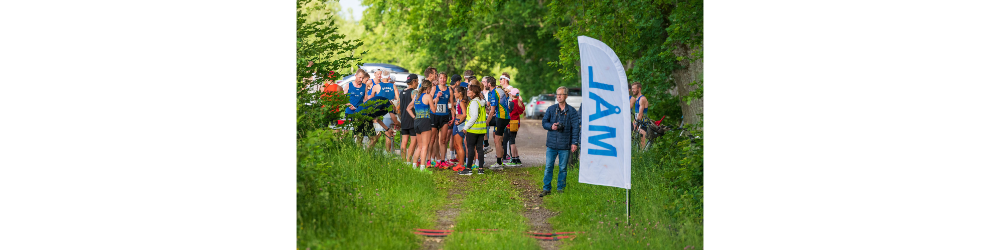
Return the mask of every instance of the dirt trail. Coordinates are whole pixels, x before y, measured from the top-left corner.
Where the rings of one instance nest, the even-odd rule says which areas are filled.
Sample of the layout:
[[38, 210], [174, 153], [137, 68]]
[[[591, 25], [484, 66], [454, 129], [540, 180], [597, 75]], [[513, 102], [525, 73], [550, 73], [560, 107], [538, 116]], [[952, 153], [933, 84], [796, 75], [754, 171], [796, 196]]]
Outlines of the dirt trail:
[[[432, 229], [445, 230], [452, 230], [455, 226], [455, 220], [461, 212], [460, 206], [466, 194], [465, 191], [468, 184], [468, 178], [460, 178], [466, 176], [461, 176], [447, 172], [436, 172], [433, 174], [446, 174], [448, 177], [448, 181], [452, 181], [455, 183], [448, 191], [447, 199], [448, 203], [445, 204], [442, 209], [436, 212], [438, 220], [436, 226]], [[445, 241], [448, 237], [426, 237], [421, 249], [428, 250], [433, 250], [442, 249]]]
[[[558, 214], [547, 209], [543, 206], [542, 199], [538, 195], [541, 191], [525, 168], [518, 171], [506, 171], [512, 177], [507, 179], [513, 180], [511, 184], [519, 191], [519, 195], [525, 201], [522, 213], [528, 220], [531, 232], [548, 233], [554, 233], [552, 226], [548, 223], [548, 219]], [[547, 250], [558, 249], [561, 243], [558, 241], [547, 241], [539, 240], [540, 247]]]

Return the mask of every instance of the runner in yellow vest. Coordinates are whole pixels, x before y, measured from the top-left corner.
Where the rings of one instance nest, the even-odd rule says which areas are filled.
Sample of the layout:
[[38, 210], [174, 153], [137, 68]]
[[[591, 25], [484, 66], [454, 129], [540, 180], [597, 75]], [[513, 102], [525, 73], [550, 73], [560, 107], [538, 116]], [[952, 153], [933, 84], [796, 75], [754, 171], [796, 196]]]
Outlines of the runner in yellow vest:
[[[472, 161], [478, 156], [480, 166], [485, 165], [483, 145], [483, 141], [487, 131], [487, 113], [485, 109], [486, 104], [481, 94], [482, 86], [473, 82], [465, 94], [470, 98], [469, 105], [466, 109], [468, 113], [465, 124], [462, 129], [467, 133], [466, 138], [467, 148], [466, 171], [471, 171], [463, 175], [469, 175], [474, 167]], [[478, 167], [478, 174], [484, 174], [483, 167]]]

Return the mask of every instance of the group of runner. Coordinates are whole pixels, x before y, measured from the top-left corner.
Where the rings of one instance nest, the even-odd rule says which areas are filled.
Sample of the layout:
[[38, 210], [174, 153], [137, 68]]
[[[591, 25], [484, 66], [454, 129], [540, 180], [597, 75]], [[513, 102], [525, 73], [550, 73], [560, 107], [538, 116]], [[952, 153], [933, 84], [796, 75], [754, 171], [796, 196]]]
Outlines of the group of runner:
[[[396, 130], [400, 133], [400, 157], [415, 169], [429, 173], [428, 166], [455, 170], [461, 175], [470, 175], [475, 171], [483, 175], [486, 162], [484, 156], [489, 151], [488, 134], [492, 128], [494, 141], [500, 143], [496, 150], [496, 162], [488, 167], [494, 170], [502, 170], [504, 166], [520, 166], [521, 162], [515, 146], [517, 132], [520, 126], [520, 116], [525, 108], [521, 100], [519, 90], [510, 86], [510, 75], [505, 72], [497, 79], [491, 76], [485, 76], [478, 81], [471, 70], [466, 70], [462, 76], [454, 75], [449, 79], [446, 74], [430, 66], [424, 71], [425, 79], [420, 81], [416, 74], [409, 74], [405, 81], [407, 88], [399, 90], [389, 72], [374, 71], [374, 79], [363, 69], [358, 70], [353, 81], [342, 91], [349, 96], [349, 102], [345, 111], [346, 115], [354, 114], [367, 107], [377, 110], [366, 115], [374, 118], [371, 122], [365, 121], [356, 126], [354, 132], [359, 144], [366, 135], [372, 140], [366, 147], [373, 147], [379, 137], [385, 136], [387, 153], [391, 151]], [[384, 131], [375, 137], [374, 124], [378, 124]], [[385, 102], [366, 103], [381, 100]]]

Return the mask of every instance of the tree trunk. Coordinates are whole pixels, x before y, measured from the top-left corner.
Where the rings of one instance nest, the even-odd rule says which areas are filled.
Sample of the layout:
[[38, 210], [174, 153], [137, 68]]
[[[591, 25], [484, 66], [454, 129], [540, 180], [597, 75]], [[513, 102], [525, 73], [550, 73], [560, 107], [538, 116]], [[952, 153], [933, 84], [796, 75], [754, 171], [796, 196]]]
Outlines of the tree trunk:
[[[686, 59], [679, 62], [683, 68], [672, 72], [672, 77], [677, 87], [683, 118], [684, 124], [697, 124], [702, 121], [703, 111], [703, 99], [699, 98], [691, 101], [689, 104], [683, 100], [685, 96], [703, 86], [693, 85], [689, 85], [697, 80], [703, 81], [703, 58], [699, 58], [693, 61]], [[695, 52], [699, 52], [703, 47], [693, 50], [684, 44], [679, 49], [674, 51], [675, 56], [682, 56], [686, 58], [690, 58], [694, 57]], [[703, 127], [697, 127], [699, 131]]]

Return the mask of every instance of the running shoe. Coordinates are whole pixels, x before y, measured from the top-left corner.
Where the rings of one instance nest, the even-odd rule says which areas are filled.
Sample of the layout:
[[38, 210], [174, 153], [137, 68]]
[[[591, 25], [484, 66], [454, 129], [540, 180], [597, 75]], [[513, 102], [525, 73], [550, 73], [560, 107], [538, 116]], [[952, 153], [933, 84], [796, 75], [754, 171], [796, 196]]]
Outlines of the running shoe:
[[460, 171], [459, 170], [458, 175], [472, 175], [472, 171], [467, 169], [465, 170]]
[[478, 170], [478, 174], [483, 174], [485, 173], [483, 169], [484, 168], [479, 168]]
[[501, 164], [495, 164], [495, 163], [490, 166], [489, 165], [489, 169], [494, 170], [503, 170], [503, 165]]

